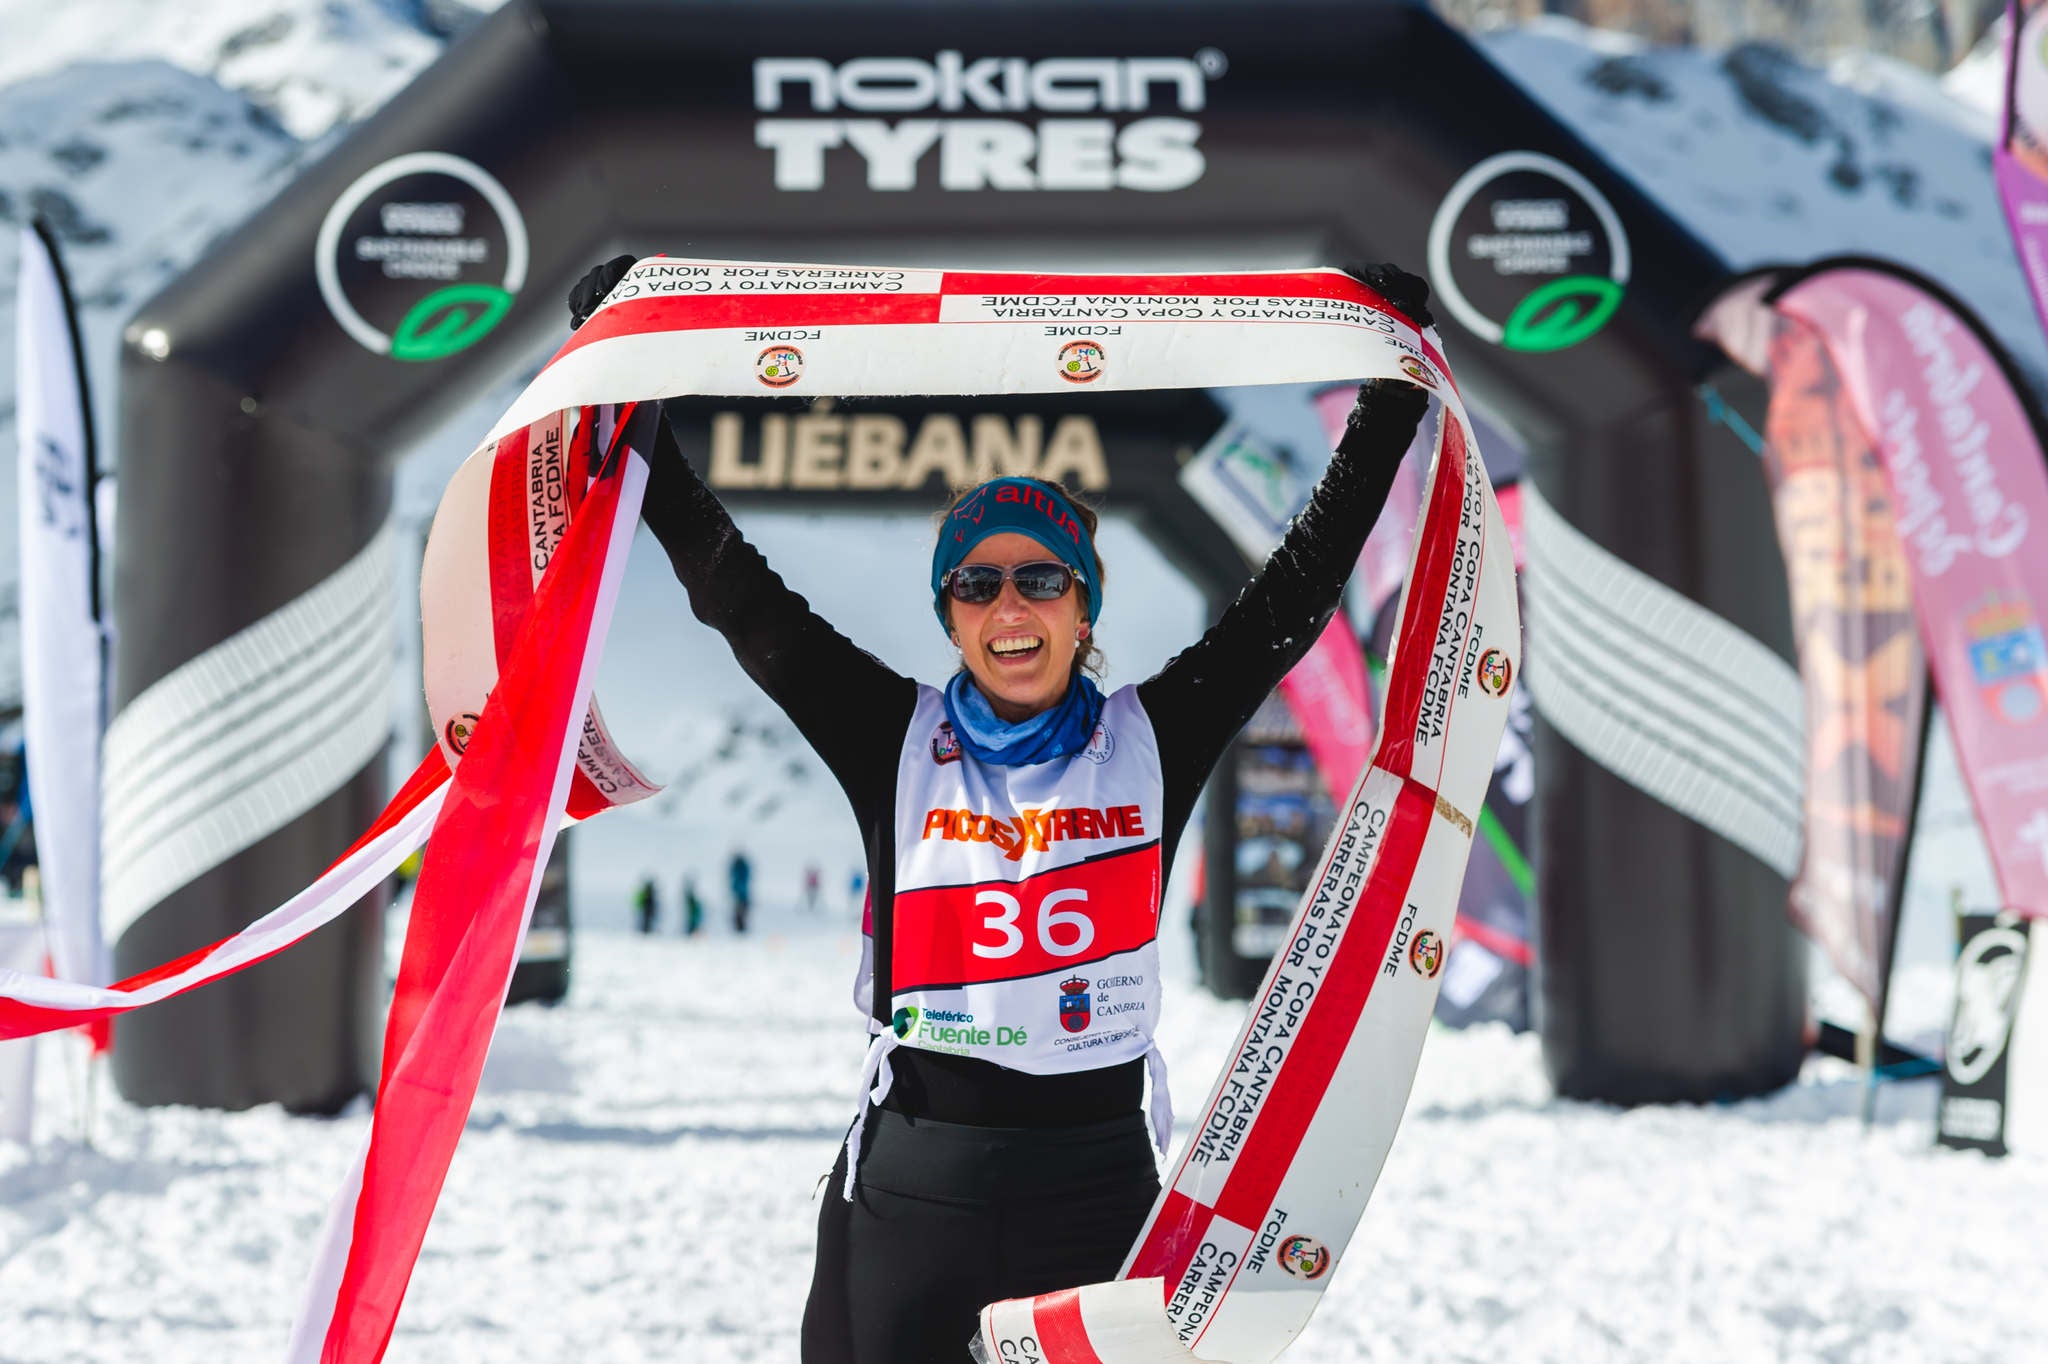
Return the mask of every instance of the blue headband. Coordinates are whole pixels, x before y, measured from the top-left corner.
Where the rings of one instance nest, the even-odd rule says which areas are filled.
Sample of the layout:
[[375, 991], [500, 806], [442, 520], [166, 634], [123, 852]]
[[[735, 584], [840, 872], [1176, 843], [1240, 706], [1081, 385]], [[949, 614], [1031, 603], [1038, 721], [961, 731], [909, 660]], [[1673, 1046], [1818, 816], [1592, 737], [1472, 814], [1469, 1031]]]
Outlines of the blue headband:
[[1035, 480], [1006, 476], [983, 483], [961, 501], [942, 524], [933, 555], [931, 581], [936, 615], [945, 624], [944, 583], [947, 575], [983, 540], [1000, 533], [1016, 533], [1032, 538], [1073, 571], [1087, 594], [1087, 619], [1092, 625], [1099, 615], [1101, 600], [1092, 537], [1069, 503]]

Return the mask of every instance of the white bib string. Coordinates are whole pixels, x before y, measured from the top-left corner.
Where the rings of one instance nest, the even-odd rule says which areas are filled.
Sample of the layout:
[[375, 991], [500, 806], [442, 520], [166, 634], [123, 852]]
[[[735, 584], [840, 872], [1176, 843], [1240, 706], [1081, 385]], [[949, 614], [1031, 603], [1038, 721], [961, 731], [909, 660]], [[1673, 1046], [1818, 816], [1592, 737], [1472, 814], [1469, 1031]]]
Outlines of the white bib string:
[[1144, 1055], [1151, 1091], [1149, 1109], [1154, 1144], [1161, 1158], [1166, 1156], [1170, 1141], [1173, 1122], [1173, 1107], [1167, 1081], [1167, 1067], [1158, 1044], [1155, 1040]]
[[888, 1058], [901, 1042], [895, 1032], [870, 1017], [869, 1028], [874, 1035], [864, 1062], [855, 1117], [846, 1141], [846, 1171], [842, 1193], [844, 1201], [852, 1200], [867, 1110], [871, 1104], [880, 1104], [886, 1097], [893, 1083], [893, 1071]]

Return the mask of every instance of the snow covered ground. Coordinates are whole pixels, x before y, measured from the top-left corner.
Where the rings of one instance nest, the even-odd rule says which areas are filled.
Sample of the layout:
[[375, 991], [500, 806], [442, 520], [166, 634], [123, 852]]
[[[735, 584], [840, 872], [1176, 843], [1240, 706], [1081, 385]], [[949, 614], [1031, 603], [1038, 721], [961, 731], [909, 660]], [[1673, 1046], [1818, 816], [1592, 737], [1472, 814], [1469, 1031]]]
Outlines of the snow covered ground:
[[[1362, 1227], [1289, 1364], [1444, 1360], [1531, 1364], [1777, 1360], [1800, 1364], [1999, 1364], [2040, 1358], [2048, 1336], [2048, 1264], [2041, 1255], [2048, 1158], [1985, 1159], [1931, 1147], [1931, 1085], [1892, 1086], [1869, 1133], [1856, 1118], [1861, 1089], [1848, 1066], [1816, 1060], [1799, 1085], [1768, 1100], [1719, 1107], [1618, 1110], [1550, 1098], [1535, 1039], [1490, 1028], [1431, 1035], [1410, 1109]], [[815, 1188], [848, 1121], [864, 1037], [847, 992], [855, 956], [852, 918], [842, 906], [828, 916], [769, 910], [753, 940], [583, 933], [567, 1005], [513, 1009], [501, 1027], [389, 1355], [393, 1363], [591, 1360], [688, 1364], [794, 1360], [817, 1208]], [[46, 1049], [39, 1149], [0, 1151], [0, 1359], [10, 1364], [202, 1364], [279, 1358], [322, 1215], [368, 1121], [123, 1107], [102, 1086], [95, 1143], [72, 1138], [70, 1078]], [[1180, 935], [1170, 934], [1166, 1046], [1178, 1111], [1197, 1108], [1242, 1015], [1194, 990]], [[1939, 982], [1921, 972], [1901, 983], [1904, 1014], [1938, 1012]]]

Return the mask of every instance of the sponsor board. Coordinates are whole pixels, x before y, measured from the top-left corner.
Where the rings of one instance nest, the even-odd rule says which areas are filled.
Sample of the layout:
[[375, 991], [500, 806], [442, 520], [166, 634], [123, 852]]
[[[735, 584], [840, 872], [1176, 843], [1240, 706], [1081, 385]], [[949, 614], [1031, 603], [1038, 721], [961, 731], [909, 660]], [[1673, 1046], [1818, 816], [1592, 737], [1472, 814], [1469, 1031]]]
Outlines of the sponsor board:
[[1221, 428], [1178, 474], [1179, 483], [1221, 525], [1249, 562], [1261, 563], [1281, 538], [1290, 519], [1305, 505], [1312, 485], [1311, 470], [1288, 447], [1270, 443], [1249, 425], [1233, 422]]
[[1228, 59], [1211, 47], [1187, 57], [1058, 57], [1041, 60], [943, 50], [931, 57], [862, 57], [836, 63], [812, 57], [767, 57], [753, 61], [754, 144], [771, 155], [771, 177], [778, 191], [808, 192], [826, 189], [828, 176], [859, 174], [871, 191], [904, 191], [935, 184], [943, 191], [1174, 191], [1196, 184], [1206, 170], [1197, 115], [1207, 107], [1209, 82], [1225, 74]]
[[2006, 916], [1962, 915], [1958, 926], [1965, 938], [1956, 965], [1954, 999], [1937, 1121], [1937, 1140], [1941, 1145], [1979, 1150], [1992, 1155], [2006, 1155], [2010, 1069], [2009, 1049], [2028, 971], [2028, 932], [2025, 923]]
[[1283, 691], [1265, 697], [1230, 749], [1236, 771], [1234, 876], [1230, 901], [1230, 950], [1263, 963], [1291, 942], [1294, 914], [1317, 871], [1317, 852], [1337, 823], [1337, 812], [1320, 776], [1301, 721]]

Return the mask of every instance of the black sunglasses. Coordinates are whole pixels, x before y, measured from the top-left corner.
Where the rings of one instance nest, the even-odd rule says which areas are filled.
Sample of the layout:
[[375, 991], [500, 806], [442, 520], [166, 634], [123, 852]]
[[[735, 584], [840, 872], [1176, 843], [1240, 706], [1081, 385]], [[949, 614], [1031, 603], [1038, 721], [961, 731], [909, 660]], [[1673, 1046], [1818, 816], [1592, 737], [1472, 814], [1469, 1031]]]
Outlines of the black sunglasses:
[[1067, 565], [1053, 561], [1020, 564], [1008, 569], [989, 564], [965, 564], [950, 570], [943, 583], [954, 600], [968, 605], [985, 605], [997, 599], [1005, 580], [1014, 582], [1020, 595], [1029, 600], [1046, 601], [1058, 599], [1068, 591], [1075, 576]]

